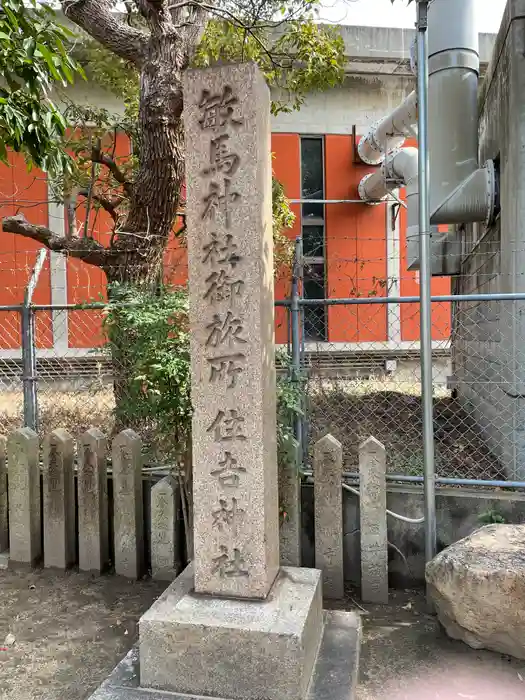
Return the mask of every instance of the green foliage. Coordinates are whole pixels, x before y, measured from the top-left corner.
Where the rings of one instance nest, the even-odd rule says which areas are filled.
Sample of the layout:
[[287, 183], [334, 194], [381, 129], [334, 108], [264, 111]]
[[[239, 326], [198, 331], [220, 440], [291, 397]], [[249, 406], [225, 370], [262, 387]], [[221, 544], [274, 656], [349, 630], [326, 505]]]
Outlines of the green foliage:
[[190, 366], [188, 320], [188, 298], [185, 290], [163, 289], [159, 293], [116, 285], [111, 285], [109, 292], [110, 300], [107, 306], [104, 323], [107, 340], [107, 347], [113, 364], [118, 396], [116, 403], [116, 425], [135, 428], [158, 454], [174, 459], [180, 458], [188, 448], [191, 431]]
[[506, 522], [504, 517], [494, 509], [491, 509], [479, 515], [478, 518], [479, 523], [483, 525], [496, 524], [503, 524]]
[[[105, 310], [104, 324], [107, 341], [106, 348], [111, 358], [119, 396], [116, 405], [116, 425], [130, 427], [140, 432], [153, 458], [182, 460], [189, 450], [191, 438], [190, 354], [188, 324], [188, 299], [186, 290], [165, 288], [156, 293], [113, 284], [110, 288], [110, 299]], [[284, 371], [280, 373], [277, 384], [278, 451], [280, 464], [295, 464], [297, 445], [293, 429], [296, 416], [301, 414], [302, 381], [294, 380], [290, 368], [290, 358], [285, 352], [279, 356], [280, 364]]]
[[75, 74], [81, 74], [79, 66], [69, 53], [68, 44], [72, 35], [70, 31], [57, 23], [53, 10], [45, 5], [37, 4], [36, 0], [2, 0], [0, 7], [0, 73], [3, 79], [0, 89], [0, 160], [7, 163], [7, 148], [24, 154], [28, 164], [34, 164], [50, 172], [59, 172], [68, 165], [68, 158], [62, 147], [62, 141], [66, 128], [65, 120], [51, 99], [50, 92], [54, 85], [65, 85], [73, 82]]
[[294, 247], [293, 243], [283, 232], [292, 228], [295, 222], [295, 216], [290, 207], [290, 201], [285, 197], [284, 188], [281, 182], [274, 177], [272, 178], [272, 204], [274, 255], [274, 267], [277, 272], [284, 266], [290, 268], [293, 258]]
[[251, 60], [257, 62], [270, 86], [278, 88], [282, 98], [272, 103], [272, 113], [287, 112], [300, 108], [309, 92], [329, 89], [342, 82], [344, 75], [344, 41], [335, 29], [317, 24], [308, 16], [298, 21], [287, 22], [273, 42], [270, 33], [272, 26], [267, 24], [251, 26], [248, 32], [243, 26], [224, 20], [215, 19], [210, 21], [195, 55], [194, 64], [199, 67], [207, 67], [220, 63]]
[[296, 418], [303, 415], [302, 400], [304, 389], [304, 382], [302, 377], [295, 377], [292, 367], [290, 354], [283, 351], [277, 351], [277, 362], [280, 368], [277, 381], [277, 432], [278, 458], [280, 466], [297, 464], [297, 451], [299, 446], [294, 434], [294, 426]]

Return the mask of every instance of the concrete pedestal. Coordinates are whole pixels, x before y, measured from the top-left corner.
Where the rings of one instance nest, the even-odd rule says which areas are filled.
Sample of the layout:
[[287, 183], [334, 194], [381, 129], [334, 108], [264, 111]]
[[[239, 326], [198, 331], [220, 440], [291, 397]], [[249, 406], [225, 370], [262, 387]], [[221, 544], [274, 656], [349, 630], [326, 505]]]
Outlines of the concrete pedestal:
[[196, 595], [193, 591], [193, 571], [189, 566], [141, 618], [139, 627], [140, 683], [141, 687], [192, 695], [199, 695], [242, 700], [301, 700], [306, 697], [323, 632], [321, 572], [316, 570], [282, 567], [266, 600], [255, 601]]

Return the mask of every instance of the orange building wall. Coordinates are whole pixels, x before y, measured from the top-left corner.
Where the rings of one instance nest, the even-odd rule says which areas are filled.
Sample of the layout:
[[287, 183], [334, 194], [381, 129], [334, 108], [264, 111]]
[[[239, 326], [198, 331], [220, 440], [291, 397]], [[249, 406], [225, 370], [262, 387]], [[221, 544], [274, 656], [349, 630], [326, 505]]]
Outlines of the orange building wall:
[[[385, 206], [370, 207], [359, 203], [326, 204], [327, 285], [328, 297], [349, 297], [362, 298], [385, 295], [381, 284], [387, 277], [386, 248], [386, 229]], [[387, 340], [387, 311], [384, 305], [364, 305], [329, 307], [328, 342], [374, 342]], [[334, 136], [325, 137], [325, 196], [327, 200], [336, 199], [355, 200], [359, 199], [357, 188], [360, 181], [371, 169], [353, 163], [353, 145], [352, 136]]]
[[[300, 199], [301, 192], [300, 171], [300, 139], [298, 134], [272, 134], [271, 147], [274, 155], [273, 162], [273, 170], [276, 177], [283, 185], [286, 196], [290, 199]], [[287, 344], [289, 333], [288, 329], [289, 323], [288, 309], [281, 307], [277, 307], [275, 313], [275, 326], [276, 342], [280, 344]], [[276, 279], [275, 292], [275, 298], [280, 300], [288, 298], [290, 294], [290, 270], [282, 270]], [[293, 228], [285, 233], [292, 240], [301, 235], [300, 204], [292, 204], [291, 208], [296, 217]]]
[[[348, 203], [326, 205], [327, 295], [332, 298], [385, 296], [387, 292], [387, 274], [386, 207]], [[46, 176], [38, 170], [28, 173], [22, 158], [16, 154], [10, 156], [12, 167], [0, 165], [0, 217], [22, 211], [35, 223], [48, 224]], [[328, 308], [328, 342], [385, 342], [388, 338], [387, 309], [385, 304], [362, 304]], [[358, 199], [357, 187], [362, 177], [374, 168], [354, 163], [352, 137], [348, 135], [326, 135], [325, 140], [325, 199]], [[39, 245], [18, 236], [3, 232], [0, 253], [0, 304], [21, 303]], [[283, 183], [288, 199], [300, 199], [300, 135], [291, 133], [272, 134], [273, 167], [276, 177]], [[105, 298], [105, 275], [101, 270], [69, 258], [67, 264], [67, 303], [78, 303]], [[89, 348], [103, 343], [100, 313], [81, 310], [69, 313], [69, 348]], [[178, 238], [174, 234], [167, 248], [165, 259], [165, 282], [182, 286], [187, 280], [187, 255]], [[417, 274], [406, 269], [406, 210], [400, 209], [400, 296], [420, 295]], [[19, 315], [13, 312], [0, 312], [0, 349], [20, 348]], [[419, 312], [417, 304], [400, 304], [401, 340], [414, 341], [419, 340]], [[450, 337], [450, 304], [435, 305], [433, 309], [433, 339], [440, 340]], [[98, 240], [108, 244], [112, 222], [107, 212], [92, 210], [90, 218], [90, 229]], [[37, 316], [37, 339], [39, 347], [52, 347], [51, 316], [49, 312], [40, 312]], [[35, 303], [51, 303], [49, 263], [45, 264], [34, 298]], [[288, 314], [284, 308], [276, 308], [276, 342], [286, 344], [288, 337]], [[290, 270], [284, 270], [276, 278], [275, 299], [286, 299], [290, 292]], [[433, 278], [432, 293], [437, 295], [450, 293], [450, 278]], [[129, 155], [129, 145], [124, 135], [118, 135], [115, 153], [117, 158]], [[288, 235], [292, 240], [301, 233], [300, 205], [292, 204], [297, 221]], [[82, 206], [77, 212], [78, 226], [82, 226], [84, 211]]]
[[[0, 164], [0, 218], [25, 211], [34, 223], [48, 226], [47, 196], [47, 182], [45, 174], [34, 168], [29, 172], [22, 156], [18, 154], [9, 154], [9, 165]], [[13, 305], [22, 303], [26, 286], [30, 279], [40, 245], [20, 236], [2, 231], [0, 247], [0, 305]], [[20, 313], [0, 311], [0, 350], [20, 348]], [[36, 317], [36, 332], [37, 346], [43, 348], [52, 347], [51, 312], [39, 312]], [[40, 275], [39, 282], [32, 299], [35, 304], [47, 304], [51, 301], [49, 256]]]

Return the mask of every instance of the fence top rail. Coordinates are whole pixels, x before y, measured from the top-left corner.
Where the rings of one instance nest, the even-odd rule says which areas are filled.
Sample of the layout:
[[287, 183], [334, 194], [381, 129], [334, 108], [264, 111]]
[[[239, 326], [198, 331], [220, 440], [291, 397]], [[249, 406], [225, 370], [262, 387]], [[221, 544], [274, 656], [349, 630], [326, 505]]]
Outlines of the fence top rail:
[[[310, 299], [298, 298], [298, 304], [302, 306], [319, 306], [358, 305], [406, 303], [420, 303], [420, 296], [401, 296], [379, 297], [374, 296], [370, 297], [329, 298], [319, 299]], [[480, 294], [445, 295], [431, 297], [431, 303], [444, 303], [508, 301], [525, 301], [525, 292], [520, 293]], [[141, 306], [140, 302], [128, 302], [116, 304], [109, 302], [93, 302], [91, 303], [59, 304], [30, 304], [30, 308], [35, 311], [62, 311], [85, 310], [102, 310], [111, 305], [126, 307]], [[20, 311], [24, 308], [24, 304], [14, 304], [10, 305], [0, 305], [0, 311]], [[275, 307], [290, 307], [292, 303], [290, 299], [275, 300]]]
[[[318, 299], [306, 299], [302, 298], [298, 299], [299, 306], [327, 306], [350, 305], [390, 304], [399, 303], [420, 303], [420, 296], [400, 296], [380, 297], [372, 296], [370, 297], [330, 298]], [[431, 303], [448, 303], [494, 301], [525, 301], [525, 292], [523, 293], [479, 294], [445, 295], [431, 297]], [[290, 307], [292, 302], [289, 298], [284, 300], [276, 300], [275, 305], [281, 307]]]

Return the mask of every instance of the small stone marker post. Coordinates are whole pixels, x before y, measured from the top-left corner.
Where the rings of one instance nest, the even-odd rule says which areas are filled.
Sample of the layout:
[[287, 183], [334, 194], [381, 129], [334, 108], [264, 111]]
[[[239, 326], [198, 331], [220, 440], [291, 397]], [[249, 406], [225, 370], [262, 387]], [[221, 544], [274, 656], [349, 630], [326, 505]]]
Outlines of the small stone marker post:
[[107, 441], [102, 432], [96, 428], [91, 428], [82, 435], [78, 444], [78, 506], [79, 540], [79, 570], [102, 572], [109, 560], [109, 551], [107, 475]]
[[186, 139], [186, 175], [188, 186], [188, 234], [193, 420], [195, 592], [247, 598], [265, 598], [277, 576], [279, 561], [278, 505], [276, 447], [276, 404], [274, 347], [273, 258], [271, 198], [271, 165], [269, 91], [255, 63], [184, 73], [184, 119]]
[[153, 578], [163, 580], [173, 580], [177, 575], [180, 565], [180, 557], [178, 549], [178, 517], [179, 489], [175, 477], [170, 475], [157, 482], [151, 489], [151, 565]]
[[29, 428], [22, 428], [14, 431], [10, 436], [7, 443], [8, 461], [9, 535], [10, 561], [33, 565], [41, 557], [41, 509], [38, 435]]
[[384, 445], [371, 436], [359, 448], [360, 499], [361, 578], [362, 601], [372, 603], [388, 603], [388, 553], [386, 499], [386, 455]]
[[112, 448], [114, 519], [114, 543], [115, 573], [130, 578], [140, 578], [144, 572], [143, 510], [142, 481], [142, 446], [140, 437], [132, 430], [128, 429], [118, 434], [113, 441]]
[[301, 483], [297, 460], [292, 464], [279, 465], [279, 503], [286, 515], [280, 526], [280, 561], [282, 566], [301, 566]]
[[314, 479], [315, 525], [315, 566], [323, 572], [323, 591], [326, 598], [333, 599], [344, 598], [343, 536], [342, 485], [342, 444], [329, 433], [314, 445], [314, 459], [313, 463]]
[[8, 526], [8, 505], [7, 480], [6, 439], [0, 435], [0, 553], [8, 549], [9, 545]]
[[62, 429], [57, 429], [46, 436], [44, 443], [43, 466], [43, 513], [44, 535], [44, 566], [65, 569], [75, 563], [75, 500], [73, 464], [74, 456], [74, 440], [68, 432]]

